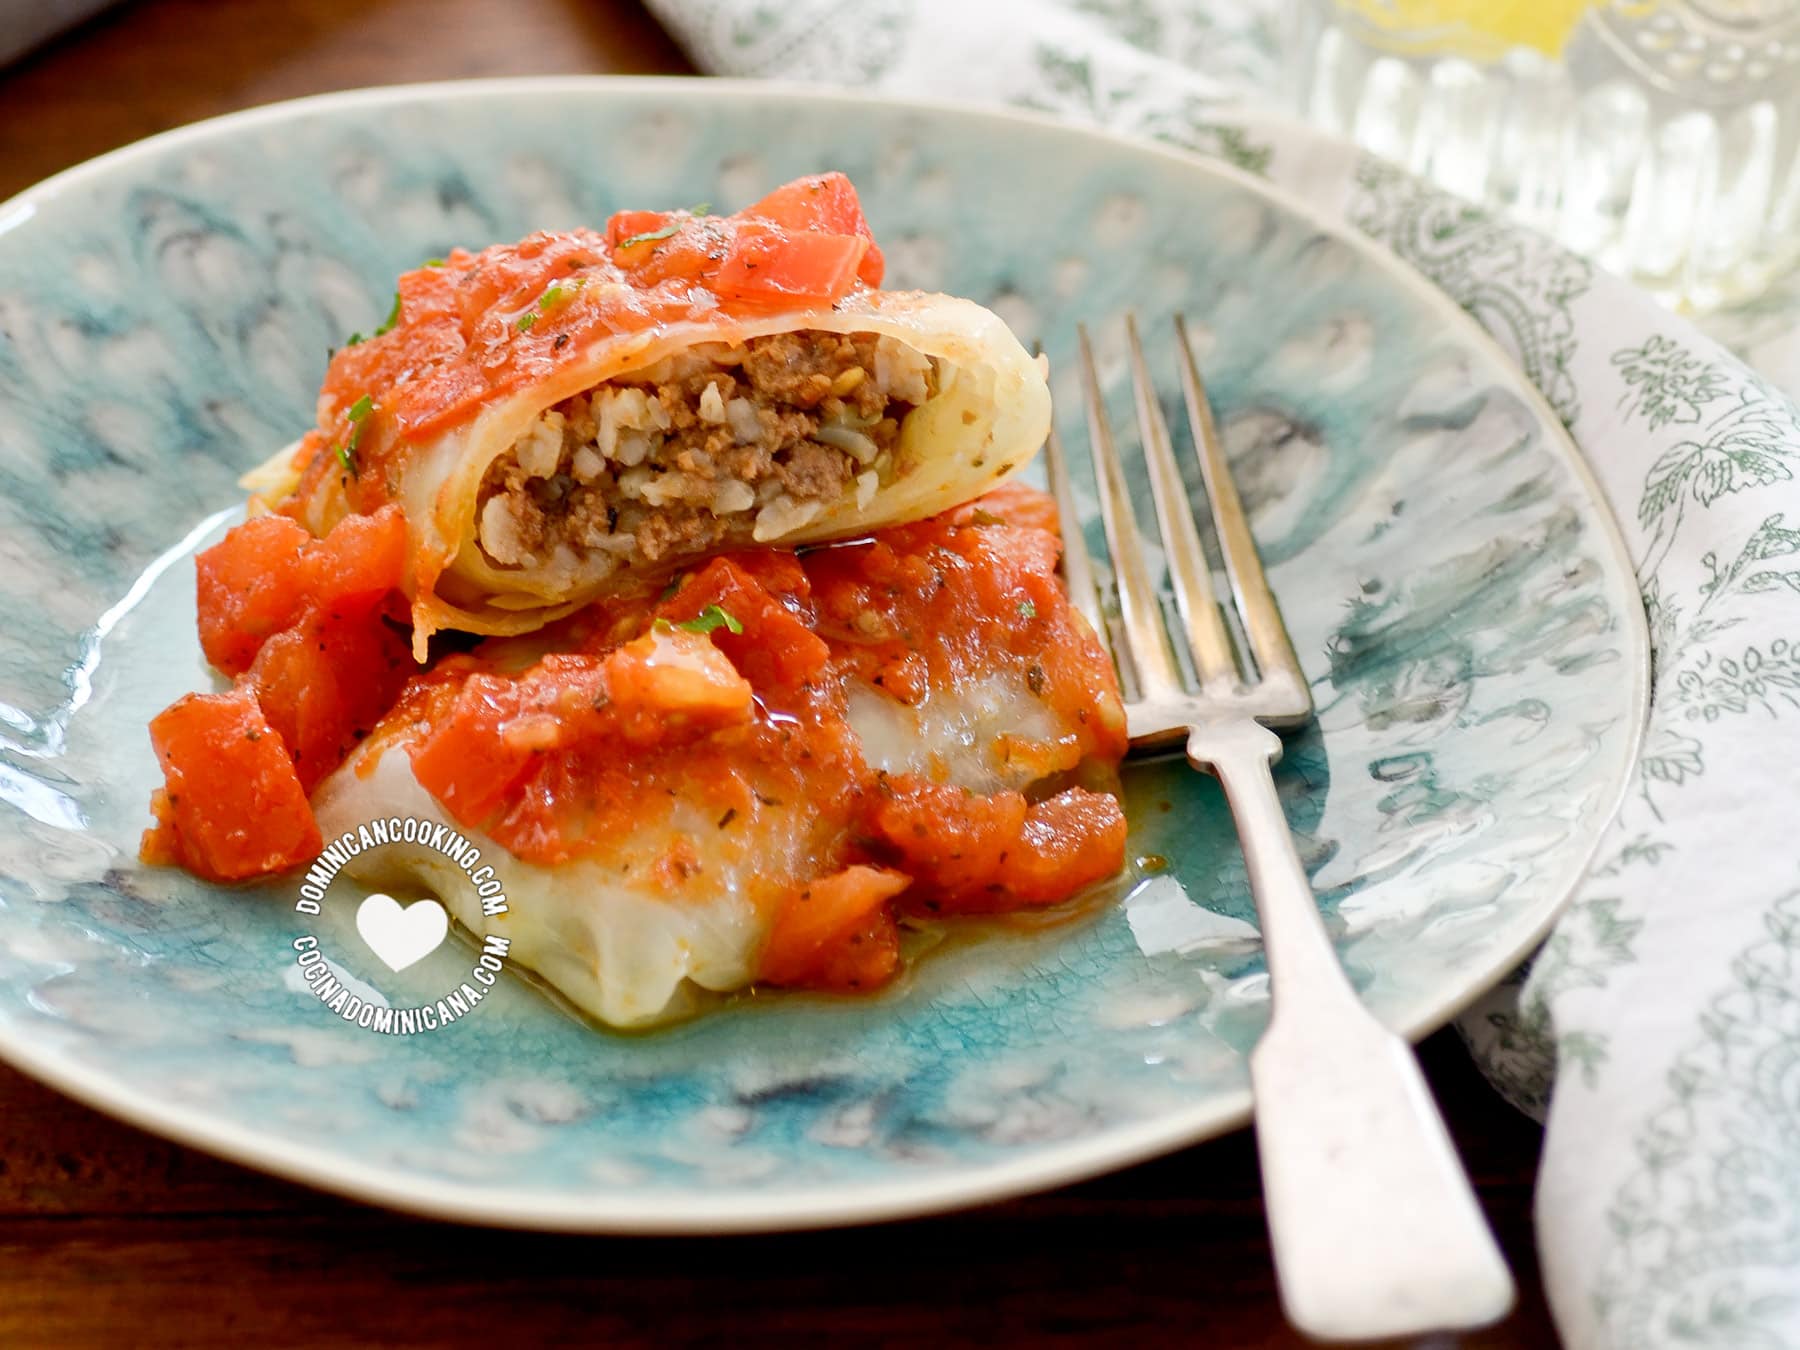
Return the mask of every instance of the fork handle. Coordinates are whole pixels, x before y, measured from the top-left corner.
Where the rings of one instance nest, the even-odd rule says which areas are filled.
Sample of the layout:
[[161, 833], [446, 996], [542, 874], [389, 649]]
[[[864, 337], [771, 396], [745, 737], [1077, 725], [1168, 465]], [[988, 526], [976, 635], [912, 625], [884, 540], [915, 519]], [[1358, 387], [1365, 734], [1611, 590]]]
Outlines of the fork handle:
[[1250, 1058], [1257, 1138], [1267, 1214], [1284, 1312], [1297, 1328], [1314, 1338], [1351, 1341], [1484, 1326], [1504, 1316], [1514, 1301], [1514, 1285], [1410, 1048], [1366, 1011], [1342, 970], [1293, 842], [1270, 772], [1282, 749], [1278, 736], [1253, 721], [1242, 719], [1192, 728], [1187, 751], [1193, 764], [1218, 776], [1233, 812], [1257, 909], [1270, 976], [1272, 1020]]

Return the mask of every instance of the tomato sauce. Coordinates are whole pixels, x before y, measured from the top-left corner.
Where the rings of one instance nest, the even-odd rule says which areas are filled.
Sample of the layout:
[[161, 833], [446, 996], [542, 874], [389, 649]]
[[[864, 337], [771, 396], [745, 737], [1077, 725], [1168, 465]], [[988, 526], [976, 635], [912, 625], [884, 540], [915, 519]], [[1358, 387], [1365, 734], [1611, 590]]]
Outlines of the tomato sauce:
[[[273, 560], [292, 523], [273, 517], [243, 526], [201, 559], [201, 624], [209, 657], [239, 681], [233, 693], [183, 700], [152, 728], [169, 780], [143, 853], [218, 878], [258, 875], [305, 862], [318, 844], [304, 795], [369, 732], [409, 754], [416, 778], [464, 828], [485, 831], [518, 858], [549, 867], [582, 858], [627, 836], [654, 836], [683, 810], [754, 846], [763, 811], [804, 802], [808, 835], [803, 873], [772, 860], [757, 873], [771, 928], [759, 969], [768, 982], [835, 988], [871, 988], [898, 968], [897, 915], [990, 913], [1054, 903], [1122, 866], [1126, 824], [1115, 797], [1079, 782], [1082, 771], [1112, 769], [1125, 752], [1125, 723], [1109, 659], [1060, 586], [1054, 508], [1044, 494], [1009, 484], [957, 512], [808, 551], [756, 550], [710, 558], [660, 590], [645, 582], [525, 638], [491, 639], [407, 677], [394, 605], [400, 562], [388, 554], [388, 513], [348, 519], [289, 563]], [[849, 691], [861, 682], [911, 706], [999, 675], [1050, 712], [1050, 739], [1002, 738], [995, 748], [1056, 790], [1035, 801], [1018, 792], [970, 793], [938, 773], [884, 774], [867, 763], [849, 717]], [[659, 848], [648, 874], [677, 902], [701, 858], [679, 837]]]

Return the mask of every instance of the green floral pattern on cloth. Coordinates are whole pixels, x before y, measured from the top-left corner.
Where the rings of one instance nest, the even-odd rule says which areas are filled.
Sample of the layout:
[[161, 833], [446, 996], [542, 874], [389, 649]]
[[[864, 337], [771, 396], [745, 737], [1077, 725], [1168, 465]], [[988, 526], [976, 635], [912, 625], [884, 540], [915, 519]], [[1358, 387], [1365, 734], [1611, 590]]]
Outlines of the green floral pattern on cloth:
[[1663, 1104], [1644, 1120], [1631, 1141], [1636, 1166], [1607, 1211], [1613, 1238], [1593, 1290], [1594, 1312], [1618, 1344], [1741, 1347], [1790, 1347], [1799, 1289], [1777, 1278], [1800, 1262], [1800, 1097], [1800, 888], [1767, 905], [1764, 935], [1730, 961], [1730, 983], [1709, 1001], [1698, 1030], [1667, 1071]]
[[1505, 345], [1566, 424], [1572, 426], [1580, 416], [1580, 392], [1568, 370], [1576, 348], [1574, 304], [1591, 286], [1594, 266], [1532, 234], [1515, 229], [1478, 208], [1435, 189], [1384, 161], [1364, 157], [1357, 165], [1356, 192], [1347, 214], [1353, 223], [1428, 276], [1486, 326]]
[[[1276, 0], [1229, 6], [1196, 0], [879, 0], [650, 0], [701, 64], [716, 73], [794, 78], [1027, 107], [1215, 155], [1356, 224], [1441, 286], [1507, 346], [1586, 451], [1637, 560], [1656, 655], [1651, 729], [1631, 794], [1571, 905], [1536, 960], [1466, 1014], [1460, 1026], [1482, 1068], [1512, 1101], [1549, 1121], [1537, 1208], [1543, 1267], [1560, 1332], [1571, 1347], [1800, 1350], [1800, 848], [1793, 755], [1780, 738], [1800, 735], [1800, 412], [1765, 379], [1642, 295], [1541, 238], [1233, 95], [1276, 88]], [[1760, 310], [1752, 350], [1800, 349], [1784, 328]]]

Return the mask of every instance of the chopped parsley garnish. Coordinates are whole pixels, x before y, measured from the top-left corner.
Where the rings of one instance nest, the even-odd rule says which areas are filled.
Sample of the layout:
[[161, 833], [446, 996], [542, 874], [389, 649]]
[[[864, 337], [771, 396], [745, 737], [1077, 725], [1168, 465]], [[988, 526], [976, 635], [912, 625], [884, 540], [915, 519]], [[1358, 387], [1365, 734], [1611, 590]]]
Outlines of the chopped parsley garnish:
[[[672, 237], [679, 231], [682, 221], [676, 220], [654, 231], [648, 231], [627, 237], [615, 245], [615, 249], [626, 249], [641, 244], [659, 242]], [[682, 209], [685, 215], [691, 218], [704, 217], [711, 208], [711, 202], [700, 202]]]
[[630, 236], [620, 241], [616, 248], [622, 250], [646, 243], [658, 242], [672, 237], [679, 231], [681, 222], [675, 221], [655, 231], [649, 231]]
[[716, 604], [709, 604], [694, 618], [681, 622], [675, 626], [690, 632], [701, 634], [709, 634], [722, 626], [731, 634], [742, 634], [743, 627], [740, 621]]
[[344, 347], [350, 347], [355, 346], [365, 341], [364, 335], [359, 331], [353, 333], [345, 340]]
[[659, 596], [659, 601], [666, 601], [677, 594], [684, 579], [684, 575], [677, 575], [669, 581]]
[[425, 260], [422, 265], [428, 268], [442, 268], [446, 263], [446, 259], [442, 257], [433, 257]]
[[1018, 614], [1025, 619], [1030, 619], [1036, 617], [1037, 611], [1034, 601], [1029, 600], [1021, 601], [1018, 607]]
[[363, 421], [374, 408], [371, 396], [364, 394], [351, 406], [346, 415], [352, 428], [347, 441], [335, 447], [336, 456], [347, 472], [354, 478], [359, 477], [360, 468], [357, 456], [357, 450], [363, 430]]
[[553, 282], [542, 294], [533, 309], [520, 317], [515, 323], [520, 332], [530, 332], [538, 319], [565, 302], [565, 297], [571, 297], [585, 287], [587, 278], [581, 276], [565, 286], [562, 282]]
[[382, 336], [389, 332], [395, 327], [399, 320], [401, 312], [401, 295], [396, 289], [390, 310], [382, 325], [376, 329], [373, 335], [377, 337]]

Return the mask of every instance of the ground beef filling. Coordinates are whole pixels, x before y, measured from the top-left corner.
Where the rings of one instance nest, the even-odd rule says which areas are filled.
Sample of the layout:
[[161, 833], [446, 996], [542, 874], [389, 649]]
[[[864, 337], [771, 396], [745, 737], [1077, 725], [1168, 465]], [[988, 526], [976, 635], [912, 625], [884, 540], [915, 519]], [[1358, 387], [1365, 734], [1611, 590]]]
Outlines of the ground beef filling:
[[591, 568], [598, 556], [619, 565], [656, 563], [682, 554], [781, 537], [849, 496], [864, 505], [891, 475], [900, 420], [936, 390], [933, 361], [889, 337], [807, 331], [754, 338], [740, 345], [705, 344], [566, 400], [548, 411], [486, 472], [481, 491], [477, 534], [484, 554], [501, 566], [559, 566]]

